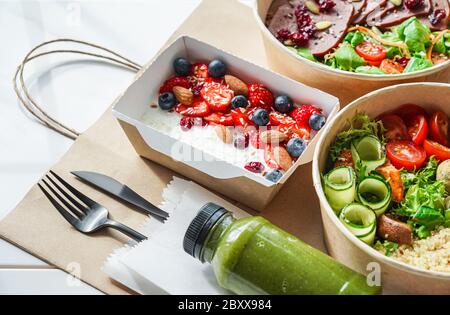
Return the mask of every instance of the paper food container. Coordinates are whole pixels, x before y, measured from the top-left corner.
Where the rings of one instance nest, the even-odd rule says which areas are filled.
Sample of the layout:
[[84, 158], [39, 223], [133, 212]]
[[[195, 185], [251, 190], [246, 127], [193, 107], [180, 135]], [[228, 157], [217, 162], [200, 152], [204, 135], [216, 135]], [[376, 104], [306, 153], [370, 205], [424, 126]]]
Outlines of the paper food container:
[[325, 169], [329, 148], [338, 133], [346, 128], [348, 120], [355, 116], [356, 112], [366, 112], [372, 117], [397, 108], [402, 104], [411, 103], [420, 105], [429, 111], [440, 110], [450, 116], [450, 85], [439, 83], [410, 83], [389, 87], [375, 91], [354, 101], [339, 113], [329, 124], [324, 131], [324, 136], [319, 140], [313, 161], [313, 182], [320, 201], [324, 230], [325, 242], [329, 252], [333, 257], [355, 270], [363, 273], [367, 273], [368, 264], [374, 262], [378, 263], [381, 273], [381, 282], [384, 291], [414, 294], [450, 294], [450, 273], [427, 271], [395, 260], [380, 253], [351, 234], [340, 221], [330, 206], [324, 194], [321, 179], [321, 174]]
[[273, 0], [255, 0], [253, 9], [255, 18], [261, 32], [266, 52], [268, 63], [271, 69], [305, 84], [316, 87], [322, 90], [338, 97], [342, 106], [346, 105], [355, 99], [374, 90], [396, 84], [412, 82], [427, 82], [425, 81], [450, 83], [450, 61], [419, 71], [406, 74], [392, 75], [374, 75], [354, 73], [331, 68], [323, 64], [314, 62], [298, 56], [275, 38], [265, 25], [266, 16]]
[[264, 84], [276, 94], [287, 94], [298, 104], [314, 104], [323, 109], [325, 115], [330, 119], [337, 113], [339, 106], [339, 100], [335, 97], [272, 72], [190, 37], [184, 36], [174, 41], [168, 48], [163, 51], [139, 73], [136, 79], [126, 91], [116, 101], [113, 107], [113, 114], [119, 121], [138, 154], [169, 168], [193, 180], [230, 198], [257, 210], [261, 210], [267, 205], [298, 166], [311, 161], [315, 145], [320, 135], [321, 131], [314, 137], [303, 154], [276, 185], [260, 175], [256, 175], [242, 168], [211, 156], [204, 152], [200, 152], [196, 147], [187, 147], [192, 152], [190, 156], [203, 156], [203, 159], [184, 159], [175, 158], [172, 150], [178, 143], [176, 139], [140, 121], [143, 115], [149, 108], [150, 104], [157, 104], [160, 86], [168, 77], [173, 75], [172, 62], [179, 57], [185, 57], [193, 61], [209, 61], [216, 58], [223, 60], [227, 64], [228, 72], [237, 76], [246, 82], [258, 82]]

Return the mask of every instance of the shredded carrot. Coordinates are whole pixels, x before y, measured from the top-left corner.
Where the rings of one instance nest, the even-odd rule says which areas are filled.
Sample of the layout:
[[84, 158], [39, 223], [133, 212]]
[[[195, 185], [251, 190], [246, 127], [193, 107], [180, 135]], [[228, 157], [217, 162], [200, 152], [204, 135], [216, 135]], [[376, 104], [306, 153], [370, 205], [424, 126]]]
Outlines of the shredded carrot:
[[358, 30], [366, 33], [384, 45], [397, 47], [401, 49], [406, 57], [408, 58], [410, 57], [408, 48], [406, 44], [397, 42], [392, 42], [384, 39], [377, 34], [371, 30], [365, 27], [361, 26], [355, 26], [348, 29], [348, 32], [355, 31], [353, 30]]
[[450, 32], [449, 28], [440, 32], [433, 38], [432, 37], [432, 42], [427, 52], [427, 57], [430, 61], [432, 58], [432, 51], [437, 42], [443, 37], [446, 32]]

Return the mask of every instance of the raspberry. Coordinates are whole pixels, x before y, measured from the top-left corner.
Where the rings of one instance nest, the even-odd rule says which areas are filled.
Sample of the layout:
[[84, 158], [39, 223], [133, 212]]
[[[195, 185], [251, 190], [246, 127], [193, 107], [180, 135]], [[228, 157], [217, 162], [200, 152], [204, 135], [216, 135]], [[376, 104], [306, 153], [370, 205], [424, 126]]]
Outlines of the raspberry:
[[251, 84], [249, 87], [249, 95], [248, 99], [251, 107], [260, 107], [265, 109], [270, 110], [273, 104], [274, 100], [273, 94], [264, 86], [260, 84]]
[[424, 4], [424, 0], [405, 0], [405, 5], [409, 10], [413, 10], [423, 6]]
[[429, 20], [432, 25], [435, 25], [439, 23], [442, 19], [446, 17], [446, 13], [445, 10], [441, 9], [437, 9], [429, 16]]
[[320, 12], [327, 12], [331, 10], [331, 9], [335, 7], [336, 3], [334, 1], [330, 0], [316, 0], [319, 6]]
[[291, 117], [295, 119], [298, 125], [302, 126], [303, 127], [309, 127], [309, 118], [310, 118], [312, 114], [316, 113], [318, 114], [322, 113], [322, 110], [312, 105], [301, 105], [303, 106], [294, 109], [291, 113]]
[[188, 88], [190, 87], [188, 79], [185, 77], [180, 76], [176, 76], [174, 77], [173, 77], [164, 82], [164, 83], [160, 88], [159, 92], [161, 93], [172, 92], [173, 87], [178, 86], [185, 87], [183, 88]]
[[243, 167], [246, 169], [254, 173], [262, 173], [264, 169], [264, 167], [262, 163], [260, 162], [249, 162]]

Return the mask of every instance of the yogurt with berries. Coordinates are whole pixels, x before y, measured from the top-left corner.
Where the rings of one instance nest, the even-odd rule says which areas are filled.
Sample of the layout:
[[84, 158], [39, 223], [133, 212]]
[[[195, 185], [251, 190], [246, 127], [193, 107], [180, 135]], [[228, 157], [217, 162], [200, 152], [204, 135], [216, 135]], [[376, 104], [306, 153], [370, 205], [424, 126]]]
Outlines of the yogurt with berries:
[[159, 90], [158, 105], [151, 106], [140, 119], [145, 123], [177, 140], [180, 147], [170, 148], [175, 159], [184, 156], [203, 159], [207, 156], [195, 157], [182, 151], [193, 147], [213, 157], [243, 168], [250, 172], [258, 174], [273, 182], [277, 182], [301, 155], [312, 138], [324, 126], [326, 119], [321, 109], [313, 105], [297, 104], [287, 95], [274, 95], [264, 84], [246, 82], [227, 72], [227, 66], [222, 60], [213, 60], [209, 63], [193, 63], [183, 58], [177, 58], [173, 63], [175, 75], [163, 82]]

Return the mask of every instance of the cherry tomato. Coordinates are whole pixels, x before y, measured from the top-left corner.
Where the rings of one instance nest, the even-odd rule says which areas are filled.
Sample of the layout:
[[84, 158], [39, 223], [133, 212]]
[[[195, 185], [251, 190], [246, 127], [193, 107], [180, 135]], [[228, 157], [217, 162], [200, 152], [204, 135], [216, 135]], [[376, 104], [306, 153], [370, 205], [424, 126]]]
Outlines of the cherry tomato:
[[405, 120], [404, 120], [407, 127], [408, 133], [412, 140], [414, 144], [419, 145], [423, 143], [427, 136], [428, 132], [428, 124], [426, 119], [424, 115], [413, 115], [415, 116], [409, 115], [411, 116], [406, 116]]
[[433, 156], [440, 161], [450, 160], [450, 148], [449, 148], [429, 139], [424, 140], [424, 148], [428, 156]]
[[409, 136], [407, 128], [404, 122], [398, 115], [392, 114], [386, 114], [379, 117], [379, 118], [383, 123], [384, 128], [386, 129], [385, 133], [385, 137], [389, 140], [410, 140], [410, 136]]
[[413, 104], [403, 104], [405, 105], [401, 105], [398, 109], [394, 111], [394, 113], [404, 119], [410, 116], [421, 115], [426, 116], [426, 114], [425, 110], [421, 107], [417, 105]]
[[369, 66], [379, 67], [382, 61], [383, 60], [376, 61], [372, 61], [366, 60], [367, 64], [371, 65]]
[[195, 100], [191, 106], [187, 106], [180, 104], [175, 107], [175, 111], [179, 113], [184, 116], [191, 117], [202, 117], [206, 116], [210, 114], [210, 109], [208, 105], [202, 100]]
[[384, 71], [385, 73], [390, 74], [400, 74], [402, 73], [404, 69], [402, 65], [397, 62], [394, 61], [389, 59], [385, 59], [381, 62], [380, 67], [380, 69]]
[[277, 112], [274, 111], [269, 114], [270, 124], [274, 126], [282, 125], [287, 124], [291, 124], [295, 123], [295, 120], [291, 117], [285, 114], [284, 114]]
[[387, 157], [396, 168], [399, 169], [403, 168], [410, 171], [421, 167], [425, 161], [427, 156], [426, 151], [422, 147], [415, 145], [412, 141], [399, 140], [395, 140], [387, 143], [386, 148]]
[[386, 55], [386, 51], [385, 47], [377, 43], [369, 41], [366, 41], [356, 46], [356, 52], [367, 61], [380, 61], [384, 59]]
[[218, 83], [211, 83], [204, 86], [201, 91], [201, 95], [206, 102], [212, 110], [217, 111], [223, 111], [229, 108], [230, 104], [231, 104], [231, 100], [234, 96], [234, 92], [229, 88], [225, 85]]
[[449, 127], [449, 120], [446, 114], [440, 111], [437, 111], [430, 117], [429, 122], [430, 131], [429, 132], [429, 138], [434, 141], [442, 145], [447, 146], [450, 144], [448, 139]]
[[220, 124], [221, 125], [230, 126], [234, 125], [234, 120], [230, 113], [226, 114], [220, 112], [216, 112], [204, 117], [204, 120], [210, 123]]

